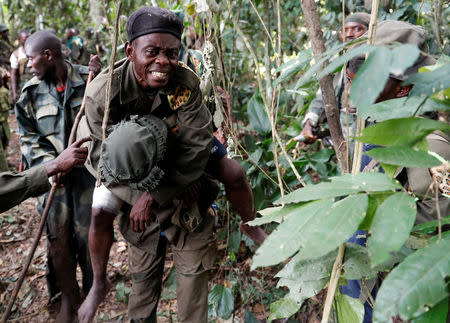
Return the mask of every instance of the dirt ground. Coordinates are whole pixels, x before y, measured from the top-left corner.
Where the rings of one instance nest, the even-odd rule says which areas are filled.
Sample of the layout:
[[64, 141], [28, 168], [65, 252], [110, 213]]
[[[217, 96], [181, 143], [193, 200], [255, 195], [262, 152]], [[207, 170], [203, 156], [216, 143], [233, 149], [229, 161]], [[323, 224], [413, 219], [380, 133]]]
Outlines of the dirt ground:
[[[264, 323], [269, 315], [269, 303], [277, 299], [275, 286], [277, 281], [273, 276], [277, 273], [277, 268], [261, 269], [250, 271], [252, 253], [255, 248], [250, 249], [242, 243], [234, 261], [230, 263], [226, 251], [226, 239], [217, 241], [218, 255], [216, 269], [211, 273], [210, 286], [218, 283], [228, 287], [232, 285], [230, 277], [236, 278], [241, 289], [245, 289], [250, 284], [255, 287], [256, 293], [243, 303], [239, 294], [233, 295], [235, 300], [233, 316], [228, 320], [214, 319], [213, 322], [243, 322], [246, 311], [251, 312], [258, 321]], [[5, 212], [0, 215], [0, 316], [5, 311], [16, 282], [19, 277], [38, 228], [40, 218], [36, 209], [37, 202], [36, 198], [30, 198], [19, 205]], [[58, 298], [49, 303], [45, 276], [46, 270], [46, 238], [43, 234], [17, 298], [8, 322], [54, 322], [59, 305]], [[125, 241], [119, 232], [115, 222], [115, 234], [116, 240], [111, 250], [108, 268], [108, 275], [113, 283], [112, 289], [97, 311], [95, 322], [129, 322], [126, 303], [130, 290], [130, 284], [127, 259], [127, 247]], [[176, 315], [177, 309], [175, 287], [170, 275], [173, 262], [169, 250], [165, 264], [164, 287], [158, 309], [158, 322], [177, 322]], [[12, 131], [10, 143], [7, 149], [7, 160], [12, 170], [18, 170], [19, 166], [20, 152], [15, 116], [11, 114], [9, 120]], [[317, 303], [312, 306], [308, 306], [298, 313], [297, 320], [288, 322], [318, 322], [317, 318], [318, 308], [323, 301], [317, 299]], [[77, 276], [81, 286], [81, 273], [78, 268]], [[278, 322], [287, 322], [286, 319]]]

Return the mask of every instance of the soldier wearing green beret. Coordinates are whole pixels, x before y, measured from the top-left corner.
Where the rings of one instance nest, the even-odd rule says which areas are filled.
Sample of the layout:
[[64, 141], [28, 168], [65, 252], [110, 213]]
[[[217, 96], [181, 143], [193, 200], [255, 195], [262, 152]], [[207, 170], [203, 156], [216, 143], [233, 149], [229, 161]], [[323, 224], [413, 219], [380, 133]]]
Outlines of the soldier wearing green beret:
[[[113, 239], [112, 222], [121, 209], [121, 230], [129, 243], [129, 265], [132, 282], [132, 291], [129, 302], [129, 315], [133, 322], [156, 322], [156, 310], [161, 289], [166, 245], [169, 241], [173, 247], [177, 278], [178, 317], [180, 322], [207, 322], [208, 270], [212, 268], [215, 255], [212, 217], [200, 207], [205, 198], [199, 194], [205, 186], [201, 178], [209, 157], [213, 136], [212, 132], [211, 115], [203, 104], [198, 76], [178, 60], [183, 23], [175, 14], [167, 10], [153, 7], [144, 7], [133, 13], [127, 23], [128, 40], [125, 45], [126, 59], [117, 62], [114, 67], [108, 126], [117, 124], [131, 115], [150, 115], [163, 121], [168, 132], [166, 153], [160, 167], [164, 173], [157, 188], [140, 189], [136, 186], [116, 184], [107, 180], [94, 193], [89, 241], [94, 274], [93, 287], [78, 313], [81, 322], [88, 322], [94, 317], [96, 309], [108, 291], [111, 285], [106, 276], [107, 259]], [[92, 173], [96, 174], [102, 148], [102, 124], [108, 71], [103, 71], [87, 90], [86, 125], [93, 139], [90, 146], [87, 164]], [[128, 163], [135, 164], [134, 158]]]
[[[89, 72], [89, 67], [74, 65], [64, 60], [61, 51], [61, 41], [54, 33], [47, 31], [39, 31], [30, 36], [25, 42], [25, 52], [35, 76], [25, 84], [20, 97], [15, 106], [15, 111], [20, 133], [21, 150], [28, 167], [40, 165], [57, 157], [67, 146], [71, 129], [76, 115], [81, 105]], [[49, 272], [47, 279], [51, 298], [61, 291], [61, 307], [56, 322], [69, 322], [74, 314], [75, 307], [80, 301], [79, 287], [76, 278], [76, 264], [80, 264], [83, 275], [83, 289], [86, 294], [92, 283], [92, 274], [88, 246], [88, 231], [90, 222], [91, 200], [95, 180], [84, 167], [76, 167], [63, 176], [58, 175], [54, 178], [60, 185], [55, 194], [48, 216], [46, 229], [48, 240], [48, 264]], [[44, 195], [38, 199], [40, 212], [43, 212], [48, 196]]]

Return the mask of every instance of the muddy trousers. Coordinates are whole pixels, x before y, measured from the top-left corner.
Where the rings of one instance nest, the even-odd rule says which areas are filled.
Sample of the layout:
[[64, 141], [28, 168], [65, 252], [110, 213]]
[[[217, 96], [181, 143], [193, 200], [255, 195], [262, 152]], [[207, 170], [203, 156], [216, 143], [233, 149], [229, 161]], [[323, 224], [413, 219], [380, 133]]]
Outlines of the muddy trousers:
[[[182, 323], [206, 323], [208, 310], [208, 286], [209, 270], [213, 265], [215, 257], [215, 244], [210, 240], [208, 235], [203, 235], [201, 239], [187, 239], [182, 248], [172, 245], [174, 263], [177, 273], [177, 291], [178, 321]], [[132, 282], [132, 292], [130, 296], [128, 307], [129, 316], [133, 323], [157, 323], [157, 306], [161, 292], [167, 239], [161, 236], [158, 245], [157, 251], [155, 255], [146, 252], [130, 244], [129, 249], [129, 265]], [[202, 245], [201, 249], [196, 249]]]

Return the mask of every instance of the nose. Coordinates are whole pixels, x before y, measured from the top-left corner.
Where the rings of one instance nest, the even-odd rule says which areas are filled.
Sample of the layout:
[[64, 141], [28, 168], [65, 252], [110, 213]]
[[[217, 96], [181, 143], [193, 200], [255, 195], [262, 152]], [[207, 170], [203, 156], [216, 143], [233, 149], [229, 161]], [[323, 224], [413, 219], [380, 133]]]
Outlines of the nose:
[[29, 60], [28, 58], [27, 65], [26, 67], [31, 68], [32, 66], [30, 58]]
[[353, 40], [354, 36], [354, 34], [352, 30], [351, 29], [347, 29], [345, 32], [345, 36], [347, 40]]
[[167, 65], [169, 64], [169, 60], [165, 53], [164, 53], [161, 51], [158, 55], [156, 59], [156, 62], [161, 65]]

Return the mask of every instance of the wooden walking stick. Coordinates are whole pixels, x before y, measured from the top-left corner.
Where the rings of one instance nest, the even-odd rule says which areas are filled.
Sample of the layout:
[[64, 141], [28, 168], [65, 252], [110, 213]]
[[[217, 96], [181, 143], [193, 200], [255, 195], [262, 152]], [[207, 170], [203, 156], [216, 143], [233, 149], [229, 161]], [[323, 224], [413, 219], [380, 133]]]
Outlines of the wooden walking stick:
[[[26, 262], [23, 268], [19, 278], [17, 281], [6, 310], [3, 315], [0, 323], [6, 323], [8, 317], [13, 306], [15, 300], [19, 291], [32, 260], [44, 228], [49, 211], [58, 183], [54, 182], [52, 185], [48, 199], [43, 213], [40, 222], [38, 230], [34, 236], [34, 240], [27, 257]], [[76, 133], [79, 123], [84, 112], [85, 105], [86, 101], [86, 91], [85, 91], [80, 109], [75, 119], [74, 123], [72, 127], [71, 132], [69, 139], [68, 146], [70, 146], [75, 141]], [[90, 83], [93, 78], [93, 72], [90, 70], [86, 86]]]

